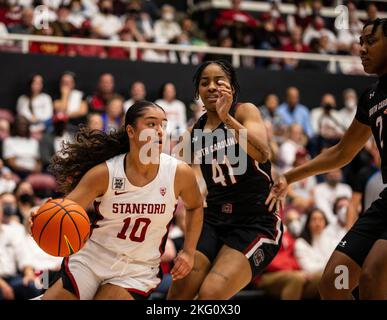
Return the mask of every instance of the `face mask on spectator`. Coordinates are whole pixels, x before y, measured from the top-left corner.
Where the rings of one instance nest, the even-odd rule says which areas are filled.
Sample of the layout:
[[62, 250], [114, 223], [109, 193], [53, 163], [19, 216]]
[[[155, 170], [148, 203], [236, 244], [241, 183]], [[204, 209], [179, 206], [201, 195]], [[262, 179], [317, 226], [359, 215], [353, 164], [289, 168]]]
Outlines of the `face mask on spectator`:
[[333, 109], [334, 109], [333, 105], [329, 103], [327, 103], [323, 105], [324, 111], [328, 113], [329, 112]]
[[340, 181], [339, 179], [333, 178], [327, 178], [326, 181], [328, 185], [332, 187], [336, 187], [336, 186]]
[[346, 100], [345, 103], [344, 102], [346, 108], [348, 108], [352, 109], [356, 108], [357, 104], [355, 99], [350, 98]]
[[169, 21], [169, 22], [174, 20], [174, 14], [171, 12], [167, 12], [162, 15], [163, 20], [168, 21]]
[[344, 207], [339, 208], [337, 212], [337, 216], [338, 220], [341, 224], [346, 224], [347, 216], [348, 207], [346, 206], [342, 206]]
[[4, 216], [9, 217], [15, 215], [17, 211], [15, 207], [13, 205], [9, 204], [4, 204], [3, 207], [3, 212]]
[[101, 8], [101, 11], [102, 13], [108, 15], [106, 14], [111, 14], [112, 13], [112, 9], [107, 7], [103, 7], [105, 8]]
[[24, 204], [28, 203], [32, 203], [33, 199], [33, 196], [27, 193], [24, 193], [19, 196], [19, 201]]
[[302, 229], [302, 225], [300, 221], [298, 220], [294, 220], [290, 222], [289, 221], [288, 227], [287, 225], [289, 231], [293, 236], [298, 237], [301, 233]]

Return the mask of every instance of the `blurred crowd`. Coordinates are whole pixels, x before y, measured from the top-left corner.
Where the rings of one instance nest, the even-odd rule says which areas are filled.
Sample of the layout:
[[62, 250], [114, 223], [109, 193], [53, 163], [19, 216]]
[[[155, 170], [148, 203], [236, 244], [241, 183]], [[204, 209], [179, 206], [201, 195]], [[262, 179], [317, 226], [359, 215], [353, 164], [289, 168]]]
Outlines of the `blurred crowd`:
[[[63, 196], [56, 192], [56, 181], [47, 170], [52, 156], [61, 150], [63, 143], [72, 140], [80, 125], [106, 132], [120, 128], [125, 112], [136, 101], [147, 99], [147, 85], [139, 80], [133, 83], [124, 97], [116, 92], [114, 75], [107, 73], [101, 74], [94, 92], [84, 93], [77, 88], [77, 77], [72, 71], [63, 72], [57, 85], [57, 95], [51, 96], [44, 92], [44, 77], [40, 74], [33, 75], [26, 84], [26, 90], [17, 100], [14, 113], [0, 108], [0, 299], [27, 298], [38, 294], [35, 284], [42, 272], [57, 273], [61, 262], [59, 258], [49, 256], [40, 249], [28, 233], [28, 220], [33, 207], [39, 205], [48, 197], [58, 197]], [[285, 209], [281, 212], [286, 228], [280, 252], [262, 276], [252, 282], [248, 289], [276, 298], [287, 299], [317, 298], [317, 284], [329, 256], [361, 212], [376, 198], [383, 187], [379, 168], [380, 162], [374, 141], [370, 140], [367, 145], [347, 167], [316, 177], [311, 177], [292, 185], [289, 191]], [[356, 112], [358, 95], [351, 87], [344, 91], [339, 101], [328, 91], [314, 105], [306, 106], [302, 104], [302, 93], [297, 87], [290, 87], [284, 92], [274, 92], [267, 95], [263, 101], [253, 101], [261, 111], [267, 130], [272, 154], [273, 176], [300, 165], [323, 150], [337, 143], [349, 126]], [[167, 133], [178, 138], [186, 129], [191, 127], [204, 111], [200, 101], [193, 101], [188, 106], [178, 99], [175, 84], [166, 82], [160, 89], [160, 97], [155, 102], [165, 109], [168, 121]], [[172, 260], [181, 247], [184, 234], [184, 206], [180, 204], [172, 227], [163, 260], [164, 277], [158, 293], [164, 296], [171, 282], [169, 272]], [[207, 191], [199, 170], [195, 170], [204, 197]], [[280, 101], [279, 96], [285, 96], [284, 101]], [[88, 211], [93, 217], [93, 208]]]
[[[0, 0], [0, 35], [11, 34], [25, 34], [96, 39], [177, 44], [181, 46], [216, 46], [226, 48], [245, 48], [307, 53], [336, 54], [358, 57], [359, 51], [358, 39], [364, 23], [378, 17], [378, 6], [371, 2], [366, 1], [367, 18], [362, 20], [358, 18], [357, 6], [362, 5], [362, 1], [343, 1], [348, 9], [348, 22], [344, 16], [343, 26], [335, 27], [335, 17], [328, 17], [321, 14], [325, 5], [335, 6], [337, 2], [317, 0], [296, 1], [296, 9], [294, 14], [285, 14], [279, 10], [279, 1], [271, 1], [271, 9], [265, 12], [251, 12], [241, 9], [242, 0], [231, 0], [231, 8], [206, 14], [177, 11], [172, 5], [165, 4], [161, 6], [150, 0]], [[52, 54], [58, 55], [126, 59], [130, 57], [130, 48], [106, 47], [95, 45], [68, 45], [46, 42], [30, 42], [29, 53]], [[221, 58], [231, 60], [231, 55], [223, 55], [147, 49], [143, 50], [138, 49], [136, 53], [139, 60], [157, 62], [197, 64], [204, 60]], [[328, 71], [334, 68], [326, 61], [300, 61], [293, 59], [263, 58], [243, 57], [241, 64], [245, 67], [260, 67], [285, 70], [308, 69]], [[345, 74], [363, 74], [361, 64], [341, 62], [334, 69]], [[21, 47], [0, 39], [0, 51], [19, 51]], [[47, 11], [43, 17], [41, 4]], [[43, 26], [42, 17], [49, 20]]]

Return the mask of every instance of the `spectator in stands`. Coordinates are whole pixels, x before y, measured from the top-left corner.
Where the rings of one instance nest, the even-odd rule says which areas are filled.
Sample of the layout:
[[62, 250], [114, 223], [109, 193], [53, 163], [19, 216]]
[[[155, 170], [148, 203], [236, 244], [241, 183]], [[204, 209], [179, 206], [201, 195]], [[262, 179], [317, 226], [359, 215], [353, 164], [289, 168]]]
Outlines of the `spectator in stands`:
[[115, 84], [113, 75], [109, 73], [103, 73], [99, 78], [97, 88], [97, 92], [92, 96], [88, 97], [89, 110], [92, 112], [104, 112], [106, 108], [107, 101], [115, 94], [114, 90]]
[[8, 167], [22, 178], [24, 178], [31, 172], [41, 172], [41, 166], [38, 141], [30, 137], [29, 122], [24, 116], [17, 116], [13, 124], [12, 135], [5, 140], [3, 146], [3, 159], [5, 160]]
[[67, 129], [67, 124], [69, 119], [68, 115], [62, 112], [57, 112], [53, 117], [53, 127], [51, 131], [47, 131], [40, 142], [40, 155], [43, 167], [45, 171], [49, 165], [52, 157], [55, 153], [59, 152], [62, 148], [62, 143], [72, 141], [72, 136]]
[[345, 131], [345, 127], [342, 122], [339, 112], [337, 110], [336, 99], [331, 93], [327, 93], [323, 95], [321, 100], [320, 107], [312, 109], [311, 114], [311, 121], [312, 127], [314, 134], [317, 139], [317, 154], [324, 148], [329, 147], [337, 143], [343, 135]]
[[16, 105], [17, 114], [26, 118], [30, 123], [32, 132], [40, 132], [44, 130], [46, 126], [47, 121], [51, 119], [53, 112], [53, 103], [51, 97], [47, 94], [43, 92], [44, 86], [44, 80], [42, 74], [34, 74], [29, 79], [25, 93], [18, 98]]
[[339, 197], [334, 201], [333, 208], [333, 213], [336, 218], [336, 222], [329, 223], [324, 232], [326, 232], [333, 242], [332, 246], [334, 246], [332, 249], [334, 250], [339, 243], [349, 230], [348, 219], [348, 211], [350, 203], [349, 198], [345, 197]]
[[21, 34], [32, 34], [34, 30], [33, 20], [34, 18], [34, 9], [33, 9], [29, 7], [26, 7], [22, 9], [21, 16], [21, 20], [20, 22], [9, 27], [9, 31], [10, 33]]
[[66, 37], [73, 36], [76, 32], [76, 28], [69, 20], [70, 13], [70, 9], [68, 6], [61, 4], [58, 9], [57, 12], [57, 18], [53, 23], [53, 27], [55, 31], [55, 34], [62, 37]]
[[165, 83], [161, 89], [161, 98], [154, 102], [159, 105], [165, 110], [166, 116], [168, 120], [167, 131], [168, 134], [176, 135], [178, 136], [186, 130], [187, 126], [187, 122], [186, 107], [184, 103], [176, 98], [176, 89], [174, 83]]
[[343, 178], [341, 169], [335, 169], [325, 174], [325, 181], [318, 184], [314, 189], [314, 200], [316, 207], [323, 211], [329, 223], [335, 223], [337, 220], [333, 212], [333, 206], [336, 199], [340, 197], [344, 197], [351, 198], [352, 194], [352, 190], [350, 186], [346, 184], [341, 182]]
[[182, 31], [179, 24], [176, 22], [175, 15], [175, 8], [170, 5], [166, 4], [162, 6], [161, 13], [161, 19], [157, 20], [154, 25], [154, 36], [156, 41], [159, 40], [170, 42], [174, 41], [181, 33]]
[[[171, 52], [166, 50], [160, 49], [147, 49], [143, 51], [142, 60], [145, 61], [149, 62], [168, 63], [174, 63], [177, 61], [172, 59], [176, 56], [172, 55], [171, 57]], [[167, 40], [159, 38], [155, 40], [155, 43], [162, 44], [162, 45], [167, 44]]]
[[299, 150], [303, 150], [306, 143], [307, 139], [304, 133], [302, 126], [296, 123], [293, 123], [288, 127], [287, 132], [287, 138], [281, 145], [279, 150], [278, 161], [282, 172], [288, 171], [292, 167], [295, 160], [296, 159], [296, 155]]
[[[175, 61], [182, 64], [192, 64], [197, 65], [199, 62], [199, 56], [197, 53], [193, 53], [188, 51], [184, 52], [183, 51], [177, 52], [174, 51], [170, 54], [174, 54], [173, 61]], [[191, 40], [188, 34], [184, 32], [182, 32], [177, 38], [175, 43], [181, 46], [187, 46], [192, 45]]]
[[350, 62], [344, 61], [340, 61], [339, 64], [339, 68], [341, 72], [345, 74], [356, 75], [364, 75], [366, 74], [363, 67], [362, 68], [361, 60], [359, 59], [361, 47], [358, 41], [354, 41], [350, 46], [349, 53], [349, 55], [355, 58], [357, 58]]
[[94, 31], [100, 38], [105, 39], [118, 39], [118, 32], [122, 29], [122, 25], [121, 21], [117, 16], [113, 15], [113, 0], [100, 0], [99, 5], [100, 13], [96, 14], [91, 20], [91, 25]]
[[348, 19], [348, 26], [343, 25], [342, 28], [337, 29], [338, 37], [338, 51], [341, 52], [346, 53], [350, 51], [351, 44], [354, 42], [358, 42], [360, 36], [364, 25], [357, 16], [357, 12], [355, 4], [351, 1], [347, 6], [349, 12]]
[[123, 101], [124, 101], [122, 97], [118, 95], [114, 95], [108, 100], [106, 108], [106, 112], [102, 114], [103, 124], [103, 131], [107, 133], [108, 133], [114, 130], [118, 131], [118, 129], [122, 126], [123, 122]]
[[311, 17], [309, 14], [308, 5], [307, 1], [297, 1], [296, 7], [296, 11], [294, 15], [289, 14], [287, 17], [287, 22], [288, 30], [291, 31], [293, 30], [295, 26], [299, 26], [304, 31], [311, 22]]
[[2, 205], [3, 211], [3, 217], [1, 222], [11, 227], [17, 232], [23, 233], [23, 227], [21, 223], [22, 217], [18, 209], [16, 196], [15, 196], [13, 192], [5, 192], [1, 194], [0, 195], [0, 208]]
[[367, 17], [367, 21], [373, 21], [378, 18], [378, 8], [375, 3], [372, 2], [368, 4], [366, 8]]
[[324, 212], [319, 209], [312, 208], [307, 215], [305, 226], [300, 238], [297, 239], [295, 245], [295, 255], [302, 270], [310, 274], [315, 281], [319, 280], [333, 250], [334, 243], [325, 232], [323, 232], [328, 224], [327, 218], [325, 216]]
[[311, 126], [310, 121], [309, 109], [305, 105], [300, 104], [299, 99], [299, 90], [295, 87], [289, 87], [286, 92], [286, 101], [278, 107], [278, 113], [282, 120], [285, 125], [289, 125], [295, 123], [300, 124], [305, 132], [309, 138], [313, 136], [313, 130]]
[[0, 117], [0, 155], [4, 154], [3, 153], [3, 142], [10, 134], [10, 124], [8, 120], [6, 119], [1, 119]]
[[207, 43], [206, 37], [204, 32], [198, 28], [196, 24], [191, 18], [186, 16], [182, 19], [181, 23], [181, 27], [182, 31], [183, 32], [187, 34], [190, 40], [191, 44], [196, 45], [206, 45]]
[[[291, 52], [301, 52], [305, 53], [310, 51], [309, 47], [302, 42], [302, 30], [299, 26], [295, 26], [291, 32], [291, 42], [286, 45], [282, 46], [282, 51]], [[285, 58], [283, 62], [284, 64], [284, 69], [287, 70], [291, 70], [295, 69], [298, 65], [298, 60], [291, 58]]]
[[343, 125], [346, 129], [348, 129], [353, 120], [356, 113], [358, 100], [357, 94], [355, 90], [350, 88], [343, 91], [343, 103], [344, 107], [340, 110], [339, 111], [339, 116]]
[[[66, 52], [68, 56], [75, 56], [92, 57], [107, 58], [107, 52], [103, 46], [93, 45], [77, 45], [69, 44], [67, 48]], [[81, 29], [79, 31], [79, 35], [81, 38], [92, 39], [98, 39], [98, 34], [94, 32], [89, 21], [87, 20], [82, 23]]]
[[335, 34], [331, 31], [329, 29], [325, 28], [325, 24], [324, 20], [320, 16], [316, 16], [313, 20], [313, 23], [307, 27], [305, 31], [303, 36], [303, 40], [304, 44], [309, 45], [310, 45], [311, 40], [314, 38], [321, 38], [322, 36], [326, 36], [328, 41], [328, 48], [329, 52], [336, 52], [337, 46], [337, 40]]
[[12, 171], [7, 167], [4, 166], [4, 162], [0, 157], [0, 194], [4, 193], [5, 192], [13, 192], [16, 186], [16, 183], [14, 179]]
[[284, 129], [285, 129], [282, 123], [282, 119], [278, 113], [279, 99], [277, 95], [273, 93], [269, 93], [264, 99], [264, 103], [260, 107], [260, 109], [263, 119], [268, 121], [272, 124], [273, 128], [273, 134], [278, 138], [280, 138], [284, 133]]
[[220, 33], [224, 36], [227, 35], [231, 35], [234, 41], [238, 40], [236, 36], [237, 33], [242, 30], [245, 31], [249, 29], [255, 29], [258, 25], [257, 21], [248, 12], [241, 10], [241, 4], [242, 0], [231, 0], [232, 8], [220, 12], [215, 21], [215, 26], [219, 33]]
[[76, 74], [70, 71], [66, 71], [60, 76], [59, 88], [60, 94], [58, 99], [54, 100], [54, 109], [56, 113], [63, 113], [68, 116], [70, 123], [75, 126], [84, 121], [86, 115], [88, 111], [88, 106], [84, 98], [84, 93], [81, 91], [76, 89]]
[[32, 186], [30, 182], [25, 181], [21, 181], [16, 187], [14, 192], [17, 202], [17, 214], [20, 219], [20, 223], [25, 224], [23, 225], [28, 225], [28, 220], [30, 216], [31, 210], [36, 204], [34, 191]]
[[262, 289], [271, 297], [276, 299], [287, 300], [316, 299], [319, 297], [318, 292], [318, 284], [320, 277], [301, 270], [295, 255], [295, 240], [285, 227], [282, 239], [281, 246], [277, 254], [264, 273], [255, 285], [258, 289]]
[[[314, 203], [313, 190], [317, 184], [317, 180], [315, 176], [311, 176], [304, 179], [305, 180], [298, 181], [291, 185], [288, 190], [288, 196], [290, 200], [292, 205], [294, 206], [302, 212], [304, 212], [315, 204]], [[296, 153], [294, 162], [292, 167], [294, 168], [299, 166], [303, 164], [310, 159], [310, 155], [308, 153], [305, 148], [299, 148]]]
[[142, 6], [142, 2], [139, 0], [130, 0], [127, 4], [125, 19], [126, 20], [129, 18], [134, 21], [135, 26], [137, 31], [145, 41], [152, 41], [154, 35], [153, 24], [151, 16], [147, 12], [143, 10]]
[[[64, 55], [66, 51], [65, 45], [61, 43], [47, 42], [31, 42], [31, 43], [29, 51], [30, 53], [34, 53], [52, 55]], [[35, 29], [34, 32], [35, 35], [46, 36], [60, 36], [60, 35], [56, 29], [54, 29], [54, 23], [50, 22], [47, 27], [46, 27], [39, 29]]]
[[77, 29], [81, 28], [83, 23], [86, 19], [86, 17], [84, 13], [81, 0], [72, 0], [69, 6], [70, 10], [69, 14], [67, 18], [67, 21], [71, 24]]
[[87, 117], [87, 121], [86, 123], [88, 128], [89, 128], [92, 130], [103, 130], [103, 120], [101, 114], [97, 113], [89, 113]]
[[[2, 224], [3, 214], [3, 207], [0, 203], [0, 288], [0, 300], [29, 299], [34, 297], [40, 294], [40, 291], [35, 288], [34, 283], [36, 277], [33, 269], [31, 265], [31, 259], [25, 243], [25, 235], [17, 231], [12, 227], [3, 223]], [[17, 274], [20, 270], [21, 275]]]
[[[259, 49], [268, 50], [275, 50], [281, 48], [281, 43], [276, 29], [273, 20], [269, 14], [266, 14], [263, 19], [263, 25], [259, 28], [255, 34], [255, 48]], [[258, 65], [263, 66], [270, 66], [271, 69], [273, 69], [273, 65], [276, 65], [278, 70], [280, 68], [279, 66], [280, 60], [275, 58], [262, 58], [257, 60]]]
[[124, 102], [124, 113], [126, 113], [129, 108], [135, 103], [139, 101], [147, 99], [146, 98], [146, 88], [144, 83], [140, 81], [136, 81], [131, 85], [130, 92], [130, 98]]

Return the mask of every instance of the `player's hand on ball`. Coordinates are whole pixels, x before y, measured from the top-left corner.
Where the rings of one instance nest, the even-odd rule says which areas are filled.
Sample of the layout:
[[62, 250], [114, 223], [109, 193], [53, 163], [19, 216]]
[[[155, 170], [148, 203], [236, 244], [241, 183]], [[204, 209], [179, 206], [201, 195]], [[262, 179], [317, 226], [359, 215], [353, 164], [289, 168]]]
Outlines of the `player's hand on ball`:
[[194, 263], [194, 256], [193, 254], [189, 254], [183, 250], [182, 250], [178, 253], [177, 257], [174, 260], [174, 266], [171, 271], [171, 276], [172, 274], [173, 281], [182, 279], [183, 278], [192, 270]]
[[288, 183], [285, 177], [286, 176], [280, 175], [275, 179], [274, 184], [271, 188], [270, 192], [266, 200], [265, 204], [269, 206], [269, 211], [271, 211], [274, 207], [275, 205], [277, 210], [285, 208], [284, 207], [286, 194], [287, 192]]

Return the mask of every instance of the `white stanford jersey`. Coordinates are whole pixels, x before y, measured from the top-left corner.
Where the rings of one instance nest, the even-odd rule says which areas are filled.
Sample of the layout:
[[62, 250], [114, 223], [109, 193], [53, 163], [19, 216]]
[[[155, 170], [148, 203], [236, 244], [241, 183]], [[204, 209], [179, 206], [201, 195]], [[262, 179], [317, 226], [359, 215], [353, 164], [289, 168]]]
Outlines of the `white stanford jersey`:
[[178, 160], [165, 154], [161, 154], [158, 174], [155, 179], [143, 187], [138, 187], [131, 184], [127, 178], [124, 169], [124, 153], [106, 161], [109, 173], [109, 185], [106, 193], [95, 200], [94, 204], [98, 217], [93, 224], [90, 240], [97, 243], [120, 256], [122, 255], [134, 263], [158, 266], [163, 252], [168, 233], [169, 226], [172, 219], [177, 201], [174, 191], [175, 174]]

